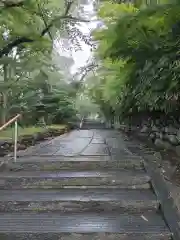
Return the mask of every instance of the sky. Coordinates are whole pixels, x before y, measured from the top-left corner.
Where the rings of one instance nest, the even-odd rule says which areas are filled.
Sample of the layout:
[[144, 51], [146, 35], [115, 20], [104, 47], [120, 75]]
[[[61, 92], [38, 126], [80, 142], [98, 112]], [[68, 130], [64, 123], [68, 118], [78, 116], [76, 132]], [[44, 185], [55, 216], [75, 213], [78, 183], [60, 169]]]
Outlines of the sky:
[[[62, 46], [59, 45], [58, 50], [59, 48], [59, 54], [64, 56], [68, 56], [72, 57], [74, 61], [74, 65], [72, 66], [70, 70], [72, 75], [73, 75], [77, 72], [78, 68], [82, 67], [86, 65], [88, 60], [91, 58], [92, 54], [90, 46], [89, 46], [82, 41], [81, 42], [81, 50], [77, 51], [73, 50], [69, 51], [66, 51], [62, 50]], [[81, 23], [81, 25], [79, 28], [82, 33], [86, 34], [90, 34], [91, 30], [96, 28], [97, 24], [97, 19], [96, 15], [94, 11], [93, 2], [94, 1], [90, 0], [88, 4], [87, 5], [83, 5], [84, 7], [84, 12], [81, 14], [84, 14], [88, 20], [90, 19], [91, 21], [87, 23]], [[83, 19], [83, 16], [82, 17]]]
[[[75, 62], [75, 63], [71, 70], [72, 73], [76, 72], [78, 68], [83, 66], [87, 64], [86, 63], [92, 55], [92, 53], [90, 47], [91, 46], [89, 46], [83, 42], [81, 42], [81, 46], [82, 50], [80, 51], [75, 52], [74, 50], [72, 53], [73, 58]], [[81, 32], [85, 33], [86, 34], [90, 34], [91, 30], [96, 28], [98, 22], [92, 20], [97, 20], [96, 19], [96, 18], [93, 6], [93, 2], [91, 1], [89, 4], [84, 6], [84, 9], [86, 16], [90, 17], [90, 18], [92, 21], [89, 23], [82, 23], [80, 28]]]

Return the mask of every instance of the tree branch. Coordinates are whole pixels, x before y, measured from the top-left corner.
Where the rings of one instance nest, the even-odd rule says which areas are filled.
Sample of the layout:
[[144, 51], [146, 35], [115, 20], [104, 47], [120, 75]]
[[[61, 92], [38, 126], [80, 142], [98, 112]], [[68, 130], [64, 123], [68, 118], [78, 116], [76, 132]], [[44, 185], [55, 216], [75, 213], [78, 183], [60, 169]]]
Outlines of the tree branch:
[[91, 63], [81, 68], [79, 68], [80, 71], [75, 75], [81, 75], [79, 82], [82, 82], [88, 73], [91, 71], [94, 73], [94, 68], [98, 67], [98, 64], [94, 63]]
[[19, 2], [16, 3], [11, 1], [1, 0], [0, 3], [2, 3], [4, 8], [4, 9], [16, 7], [22, 7], [24, 5], [24, 1], [23, 0]]
[[[48, 25], [44, 16], [43, 11], [41, 8], [40, 4], [38, 2], [37, 6], [38, 4], [38, 10], [39, 8], [40, 15], [44, 23], [46, 29], [47, 27], [48, 29]], [[52, 41], [53, 41], [53, 38], [50, 31], [47, 31], [49, 36]]]
[[25, 37], [20, 37], [6, 45], [5, 47], [0, 50], [0, 58], [4, 56], [2, 55], [6, 55], [9, 54], [12, 49], [17, 46], [23, 43], [33, 42], [34, 41], [33, 39], [29, 39]]
[[69, 0], [71, 1], [67, 1], [66, 4], [66, 9], [64, 14], [65, 16], [69, 14], [67, 13], [69, 13], [72, 6], [74, 2], [74, 0]]
[[41, 36], [44, 36], [50, 29], [54, 24], [56, 22], [60, 20], [64, 20], [62, 19], [66, 20], [64, 19], [80, 22], [88, 22], [90, 21], [78, 18], [73, 17], [70, 15], [64, 15], [59, 17], [58, 17], [52, 20], [50, 24], [48, 25], [47, 26], [43, 31], [42, 30]]
[[[88, 22], [88, 21], [81, 19], [76, 18], [69, 15], [68, 14], [73, 3], [72, 1], [70, 2], [68, 2], [66, 7], [64, 15], [63, 15], [52, 20], [47, 26], [47, 23], [45, 27], [40, 34], [40, 37], [42, 37], [47, 33], [48, 33], [51, 27], [53, 27], [53, 24], [57, 21], [64, 19], [67, 19], [75, 21], [84, 22]], [[24, 37], [20, 37], [9, 43], [4, 47], [1, 49], [0, 50], [0, 58], [4, 56], [2, 55], [6, 55], [9, 54], [11, 50], [15, 47], [19, 46], [20, 44], [34, 42], [35, 40], [30, 38]]]

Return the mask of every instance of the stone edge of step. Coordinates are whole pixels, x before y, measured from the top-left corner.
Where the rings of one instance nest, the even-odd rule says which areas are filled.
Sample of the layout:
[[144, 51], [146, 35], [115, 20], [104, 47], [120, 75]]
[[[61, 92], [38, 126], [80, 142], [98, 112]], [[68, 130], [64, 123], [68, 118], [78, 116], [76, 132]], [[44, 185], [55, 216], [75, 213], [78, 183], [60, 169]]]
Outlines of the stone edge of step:
[[144, 159], [144, 166], [147, 173], [151, 178], [151, 185], [160, 203], [160, 207], [163, 214], [163, 216], [173, 236], [173, 240], [179, 240], [180, 238], [180, 215], [172, 197], [171, 196], [169, 187], [166, 182], [160, 170], [158, 162], [155, 156], [156, 155], [150, 155], [150, 152], [145, 150], [145, 149], [140, 148], [140, 142], [136, 139], [133, 145], [139, 150], [138, 155]]
[[[145, 164], [145, 168], [148, 174], [150, 175], [151, 179], [151, 185], [160, 203], [160, 207], [162, 211], [163, 215], [164, 218], [169, 228], [173, 235], [173, 240], [179, 240], [180, 238], [180, 215], [176, 206], [175, 205], [174, 201], [171, 196], [169, 188], [160, 170], [155, 163], [152, 160], [152, 156], [151, 155], [150, 159], [147, 157], [149, 156], [144, 156], [145, 161], [146, 160]], [[149, 160], [151, 160], [152, 161], [151, 164]]]
[[117, 163], [114, 161], [112, 161], [109, 165], [107, 164], [106, 163], [103, 167], [103, 164], [98, 164], [98, 162], [94, 162], [94, 166], [93, 167], [93, 163], [88, 165], [84, 164], [86, 163], [85, 161], [83, 166], [82, 162], [77, 162], [73, 165], [72, 166], [68, 165], [72, 162], [66, 162], [61, 165], [60, 163], [58, 166], [58, 162], [53, 162], [53, 164], [50, 163], [52, 162], [44, 163], [44, 165], [41, 161], [41, 163], [36, 162], [22, 163], [13, 164], [15, 163], [5, 163], [1, 166], [0, 167], [0, 172], [5, 172], [5, 171], [9, 172], [26, 171], [33, 171], [37, 169], [39, 169], [36, 171], [49, 171], [68, 170], [75, 170], [80, 169], [78, 170], [87, 169], [91, 170], [95, 169], [98, 171], [99, 169], [99, 171], [103, 169], [114, 169], [114, 170], [118, 168], [119, 170], [124, 169], [132, 169], [143, 170], [144, 168], [144, 164], [142, 163], [137, 164], [135, 163], [125, 162], [118, 165], [118, 164], [113, 166], [112, 164], [113, 162]]
[[64, 212], [62, 213], [69, 212], [75, 213], [84, 212], [97, 212], [99, 213], [104, 212], [111, 213], [118, 212], [119, 214], [128, 213], [135, 213], [154, 212], [158, 212], [159, 208], [159, 202], [155, 200], [151, 200], [147, 201], [144, 200], [144, 201], [136, 203], [136, 201], [133, 201], [128, 203], [124, 203], [117, 201], [102, 202], [96, 201], [81, 201], [79, 204], [79, 201], [23, 201], [0, 201], [0, 211], [1, 213], [8, 212], [38, 212], [36, 213], [43, 212], [60, 212], [58, 213]]
[[40, 233], [72, 233], [76, 232], [83, 233], [114, 233], [125, 234], [123, 233], [132, 234], [152, 234], [169, 233], [170, 232], [163, 219], [159, 214], [155, 213], [147, 213], [147, 212], [143, 214], [139, 213], [131, 214], [125, 213], [120, 215], [117, 213], [102, 213], [100, 216], [97, 212], [91, 213], [60, 213], [28, 213], [24, 212], [22, 213], [5, 213], [0, 216], [0, 232], [9, 233], [19, 232], [26, 233], [30, 232], [35, 233], [39, 232]]
[[13, 233], [15, 234], [7, 233], [1, 233], [0, 231], [0, 239], [3, 240], [45, 240], [43, 239], [50, 240], [58, 240], [63, 239], [70, 240], [75, 239], [82, 240], [86, 239], [87, 240], [133, 240], [169, 240], [171, 239], [171, 235], [170, 233], [160, 234], [151, 234], [147, 236], [147, 234], [116, 234], [118, 233], [112, 234], [107, 233], [103, 234], [102, 233], [98, 234], [95, 234], [97, 233], [90, 234], [66, 233], [62, 234], [50, 233], [41, 234], [35, 233], [24, 233], [26, 234], [20, 233]]

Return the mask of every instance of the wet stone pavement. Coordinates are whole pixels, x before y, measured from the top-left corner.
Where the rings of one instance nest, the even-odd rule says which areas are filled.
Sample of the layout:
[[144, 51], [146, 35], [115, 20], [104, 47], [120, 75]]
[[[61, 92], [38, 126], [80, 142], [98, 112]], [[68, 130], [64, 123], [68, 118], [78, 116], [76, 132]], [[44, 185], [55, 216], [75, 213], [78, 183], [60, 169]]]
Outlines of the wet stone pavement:
[[17, 163], [9, 162], [2, 169], [0, 175], [0, 239], [5, 240], [23, 240], [27, 239], [42, 240], [114, 240], [166, 240], [171, 239], [171, 234], [163, 218], [160, 208], [160, 203], [151, 188], [151, 179], [145, 171], [142, 158], [131, 153], [119, 132], [112, 130], [76, 130], [18, 153], [19, 157]]

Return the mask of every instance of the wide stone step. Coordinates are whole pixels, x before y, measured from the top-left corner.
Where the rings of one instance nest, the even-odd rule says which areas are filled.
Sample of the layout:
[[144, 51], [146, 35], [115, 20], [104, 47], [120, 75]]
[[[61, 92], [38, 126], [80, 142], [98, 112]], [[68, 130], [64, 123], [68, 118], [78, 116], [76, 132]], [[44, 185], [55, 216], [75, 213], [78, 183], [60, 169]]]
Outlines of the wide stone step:
[[106, 189], [108, 187], [128, 188], [150, 188], [150, 177], [143, 172], [145, 171], [139, 170], [132, 171], [128, 170], [122, 170], [118, 171], [70, 171], [48, 172], [14, 172], [8, 173], [4, 172], [0, 174], [0, 189], [10, 189], [33, 188], [62, 188], [72, 186], [76, 187], [93, 186], [102, 187], [103, 185]]
[[144, 169], [143, 160], [140, 158], [123, 158], [120, 160], [106, 160], [107, 158], [100, 159], [98, 158], [65, 158], [55, 157], [47, 158], [33, 157], [27, 158], [29, 157], [19, 158], [17, 163], [14, 163], [4, 164], [1, 169], [2, 171], [6, 170], [7, 171], [41, 171], [47, 171], [68, 170], [88, 170], [107, 169], [111, 170], [122, 169]]
[[92, 211], [97, 212], [125, 212], [134, 212], [155, 211], [159, 208], [159, 203], [156, 198], [154, 194], [149, 190], [139, 190], [107, 189], [72, 189], [50, 190], [41, 190], [36, 190], [0, 190], [0, 212], [25, 211], [34, 211], [39, 212], [43, 211], [47, 211], [80, 212], [88, 212]]
[[82, 129], [105, 129], [106, 128], [105, 124], [101, 124], [91, 123], [84, 123], [81, 128]]
[[138, 233], [133, 234], [113, 233], [62, 233], [0, 233], [0, 239], [3, 240], [172, 240], [171, 235], [171, 234], [166, 232], [164, 233], [159, 233], [155, 234], [151, 233], [142, 233], [138, 234]]
[[[31, 156], [32, 155], [28, 155], [26, 156], [22, 156], [18, 158], [17, 157], [17, 162], [38, 162], [42, 162], [51, 161], [49, 162], [56, 161], [74, 161], [72, 162], [81, 161], [106, 161], [111, 159], [111, 157], [109, 156], [103, 155], [105, 156], [76, 156], [70, 156], [52, 155], [53, 156], [45, 155], [41, 155], [35, 156], [37, 155]], [[121, 161], [128, 160], [137, 161], [141, 162], [143, 159], [142, 157], [134, 155], [126, 155], [128, 154], [120, 156], [117, 158], [117, 162], [118, 160]]]
[[[46, 234], [44, 239], [65, 239], [67, 239], [63, 237], [68, 233], [73, 237], [68, 239], [79, 239], [77, 236], [80, 236], [80, 239], [128, 239], [129, 238], [124, 238], [124, 235], [133, 235], [137, 237], [136, 239], [139, 239], [138, 236], [145, 237], [141, 239], [152, 239], [151, 236], [155, 235], [160, 237], [165, 236], [161, 239], [167, 239], [170, 235], [169, 230], [166, 225], [161, 216], [155, 213], [148, 213], [143, 215], [139, 214], [122, 214], [92, 213], [80, 213], [76, 214], [68, 213], [23, 213], [5, 213], [0, 215], [0, 233], [6, 234], [8, 233], [17, 236], [24, 233], [27, 237], [29, 233], [29, 238], [25, 239], [42, 239], [44, 238], [37, 238], [38, 235], [41, 236], [41, 234]], [[102, 238], [104, 233], [108, 234], [115, 234], [113, 238]], [[97, 238], [86, 238], [91, 232]], [[59, 235], [59, 238], [54, 238], [53, 234]], [[0, 239], [8, 239], [1, 235], [0, 235]], [[96, 232], [99, 235], [95, 235]], [[31, 237], [34, 235], [34, 238]]]

